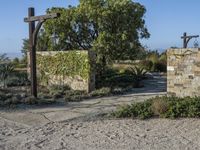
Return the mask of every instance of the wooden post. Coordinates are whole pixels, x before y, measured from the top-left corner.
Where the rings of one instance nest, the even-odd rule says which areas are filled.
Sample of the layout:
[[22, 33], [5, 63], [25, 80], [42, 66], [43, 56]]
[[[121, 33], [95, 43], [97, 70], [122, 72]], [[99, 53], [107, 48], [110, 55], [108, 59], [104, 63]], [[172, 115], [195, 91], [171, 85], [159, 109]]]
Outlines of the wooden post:
[[[36, 70], [36, 45], [34, 45], [33, 35], [35, 30], [35, 23], [36, 22], [32, 21], [30, 22], [29, 23], [29, 39], [30, 55], [30, 66], [31, 82], [31, 95], [35, 97], [37, 97], [37, 80], [36, 73], [37, 75]], [[29, 18], [34, 16], [35, 14], [34, 8], [29, 8], [28, 11], [28, 16]]]
[[189, 41], [193, 38], [198, 38], [199, 36], [200, 35], [187, 36], [187, 34], [185, 31], [182, 37], [181, 37], [183, 40], [183, 48], [187, 48]]
[[[46, 20], [51, 19], [57, 18], [61, 15], [59, 13], [55, 13], [39, 16], [35, 16], [35, 12], [34, 8], [28, 8], [28, 18], [24, 18], [24, 22], [28, 22], [29, 24], [29, 41], [30, 59], [30, 65], [31, 83], [31, 95], [35, 97], [37, 97], [37, 79], [36, 62], [36, 51], [37, 35], [42, 25]], [[35, 22], [38, 21], [37, 26], [35, 26]]]
[[[183, 48], [187, 48], [187, 38], [183, 38]], [[186, 37], [187, 35], [186, 31], [185, 33], [184, 31], [183, 37]]]

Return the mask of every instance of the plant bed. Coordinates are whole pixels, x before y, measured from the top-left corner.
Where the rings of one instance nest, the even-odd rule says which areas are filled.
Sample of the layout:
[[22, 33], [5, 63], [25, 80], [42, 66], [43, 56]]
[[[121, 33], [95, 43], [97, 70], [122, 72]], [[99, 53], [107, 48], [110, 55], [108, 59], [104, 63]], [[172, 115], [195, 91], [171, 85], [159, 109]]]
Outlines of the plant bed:
[[188, 97], [182, 98], [172, 97], [168, 97], [164, 96], [166, 97], [158, 97], [152, 98], [146, 101], [137, 103], [134, 103], [130, 105], [120, 106], [116, 111], [112, 113], [112, 116], [119, 118], [133, 118], [146, 119], [154, 117], [167, 118], [180, 118], [184, 117], [191, 118], [199, 118], [200, 116], [200, 97], [193, 97], [195, 98]]

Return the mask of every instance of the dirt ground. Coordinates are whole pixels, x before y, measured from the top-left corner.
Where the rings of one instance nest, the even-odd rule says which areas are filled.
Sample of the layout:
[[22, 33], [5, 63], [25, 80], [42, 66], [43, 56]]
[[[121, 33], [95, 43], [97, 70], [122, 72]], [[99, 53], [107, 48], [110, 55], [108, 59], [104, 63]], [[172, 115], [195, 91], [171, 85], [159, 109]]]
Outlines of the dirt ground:
[[157, 119], [153, 119], [145, 121], [128, 119], [118, 120], [102, 120], [100, 119], [87, 121], [81, 120], [62, 122], [50, 122], [44, 125], [40, 126], [31, 127], [26, 125], [10, 121], [0, 117], [0, 150], [25, 150], [29, 149], [34, 150], [42, 149], [49, 150], [139, 150], [137, 149], [146, 150], [167, 150], [171, 149], [182, 150], [189, 150], [200, 149], [200, 119], [187, 119], [175, 120]]

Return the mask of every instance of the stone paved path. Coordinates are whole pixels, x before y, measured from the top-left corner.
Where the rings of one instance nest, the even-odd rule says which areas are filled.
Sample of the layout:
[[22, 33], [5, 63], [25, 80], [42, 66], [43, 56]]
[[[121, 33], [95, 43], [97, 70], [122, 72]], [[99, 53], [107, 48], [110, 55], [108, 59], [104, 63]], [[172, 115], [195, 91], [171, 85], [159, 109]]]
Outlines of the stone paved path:
[[100, 114], [112, 111], [113, 110], [120, 105], [127, 104], [129, 104], [135, 102], [143, 101], [149, 98], [154, 97], [158, 95], [165, 95], [166, 93], [166, 79], [162, 77], [156, 75], [153, 79], [144, 81], [146, 86], [144, 88], [134, 89], [129, 93], [126, 95], [108, 97], [93, 99], [86, 100], [81, 102], [75, 102], [63, 103], [55, 105], [43, 107], [28, 107], [15, 110], [1, 110], [0, 113], [0, 117], [10, 120], [28, 125], [35, 126], [44, 124], [50, 122], [60, 122], [82, 117], [90, 117]]

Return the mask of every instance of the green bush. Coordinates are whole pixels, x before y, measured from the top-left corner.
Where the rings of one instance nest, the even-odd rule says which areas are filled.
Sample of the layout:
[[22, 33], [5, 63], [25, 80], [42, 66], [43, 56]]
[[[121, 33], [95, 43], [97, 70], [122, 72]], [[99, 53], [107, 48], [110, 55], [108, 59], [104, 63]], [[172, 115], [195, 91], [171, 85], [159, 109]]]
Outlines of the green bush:
[[12, 62], [1, 62], [0, 60], [0, 82], [3, 82], [3, 86], [6, 87], [7, 86], [7, 82], [8, 80], [11, 76], [14, 70], [14, 68], [12, 64], [10, 63]]
[[108, 86], [109, 82], [108, 84], [108, 80], [111, 80], [109, 79], [115, 76], [119, 75], [119, 71], [116, 69], [111, 68], [107, 68], [103, 73], [99, 73], [97, 72], [96, 77], [96, 81], [95, 85], [96, 83], [96, 88], [100, 88]]
[[65, 101], [69, 102], [70, 101], [74, 102], [81, 101], [84, 99], [85, 99], [89, 97], [85, 91], [71, 90], [70, 91], [66, 91], [65, 94], [65, 98], [64, 96]]
[[153, 62], [149, 60], [145, 60], [141, 61], [141, 63], [139, 65], [144, 68], [148, 71], [151, 71], [152, 65], [153, 67]]
[[111, 94], [111, 89], [109, 88], [103, 87], [105, 88], [98, 89], [94, 91], [92, 91], [89, 95], [93, 97], [98, 97], [107, 96]]
[[121, 74], [123, 75], [117, 75], [109, 78], [105, 80], [105, 85], [103, 86], [112, 87], [110, 88], [118, 87], [122, 87], [124, 88], [129, 86], [134, 85], [135, 81], [135, 78], [133, 76], [129, 75], [125, 75]]
[[60, 96], [65, 95], [65, 92], [70, 90], [70, 87], [66, 85], [64, 86], [57, 85], [53, 85], [48, 88], [50, 95], [55, 95], [53, 96], [57, 95], [61, 95], [59, 96], [57, 97], [62, 97]]
[[167, 72], [167, 62], [161, 61], [159, 61], [156, 65], [156, 70], [160, 72]]
[[133, 76], [131, 77], [135, 79], [134, 86], [135, 88], [139, 88], [142, 87], [141, 83], [142, 79], [144, 79], [147, 72], [144, 68], [139, 66], [134, 66], [136, 67], [131, 67], [129, 68], [130, 72], [130, 75]]
[[124, 117], [130, 117], [144, 119], [149, 118], [153, 116], [153, 113], [151, 109], [151, 101], [147, 101], [145, 102], [135, 103], [131, 105], [128, 105], [120, 107], [119, 110], [112, 114], [114, 115], [114, 116], [119, 118]]
[[11, 77], [7, 79], [7, 85], [8, 87], [15, 86], [25, 86], [30, 85], [30, 81], [29, 81], [27, 72], [15, 71], [14, 71]]
[[189, 97], [182, 98], [172, 97], [156, 97], [140, 103], [135, 103], [131, 105], [123, 106], [120, 108], [115, 112], [112, 114], [116, 117], [131, 117], [144, 119], [149, 118], [154, 116], [156, 117], [157, 116], [167, 118], [171, 118], [190, 117], [200, 117], [200, 97], [191, 98]]

